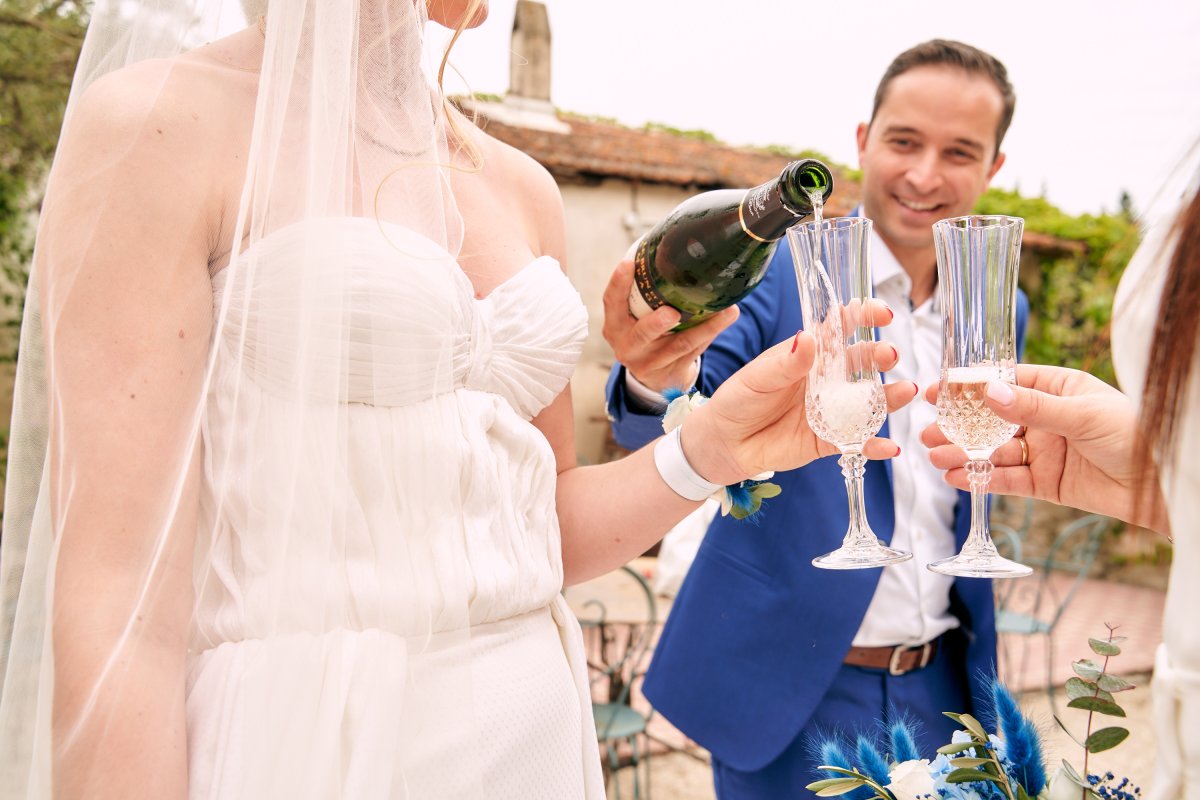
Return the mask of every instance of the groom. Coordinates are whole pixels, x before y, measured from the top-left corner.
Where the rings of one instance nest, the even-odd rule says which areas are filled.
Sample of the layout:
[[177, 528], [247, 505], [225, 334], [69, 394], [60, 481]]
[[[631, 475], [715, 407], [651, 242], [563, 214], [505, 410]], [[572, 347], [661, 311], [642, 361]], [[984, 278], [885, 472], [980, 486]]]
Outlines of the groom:
[[[919, 399], [891, 416], [880, 435], [894, 438], [906, 455], [892, 461], [867, 463], [865, 494], [869, 522], [882, 540], [914, 554], [910, 562], [881, 569], [830, 571], [813, 568], [811, 559], [838, 546], [848, 524], [846, 493], [836, 458], [824, 459], [774, 478], [784, 493], [766, 502], [760, 525], [719, 517], [712, 524], [671, 610], [643, 689], [655, 708], [712, 754], [715, 788], [721, 800], [813, 797], [802, 787], [820, 777], [812, 742], [820, 734], [875, 732], [877, 723], [902, 717], [919, 722], [923, 754], [949, 741], [955, 726], [941, 711], [979, 712], [996, 655], [991, 581], [944, 577], [926, 570], [927, 563], [957, 553], [969, 525], [970, 499], [947, 485], [919, 446], [920, 431], [934, 420], [935, 409]], [[857, 212], [875, 221], [872, 248], [874, 290], [895, 312], [895, 321], [880, 334], [900, 350], [900, 364], [885, 379], [927, 385], [939, 379], [941, 336], [931, 224], [937, 220], [969, 213], [1004, 161], [1000, 147], [1016, 102], [1003, 65], [992, 56], [959, 42], [933, 40], [907, 50], [892, 62], [877, 88], [871, 120], [856, 129], [864, 198]], [[706, 395], [756, 354], [794, 334], [802, 324], [791, 254], [784, 239], [759, 287], [739, 305], [686, 333], [670, 334], [675, 312], [664, 308], [637, 322], [623, 308], [630, 284], [628, 267], [617, 269], [606, 292], [605, 336], [620, 361], [609, 380], [608, 401], [616, 442], [633, 449], [661, 435], [662, 389], [694, 385]], [[1028, 302], [1020, 295], [1017, 334], [1023, 340]]]

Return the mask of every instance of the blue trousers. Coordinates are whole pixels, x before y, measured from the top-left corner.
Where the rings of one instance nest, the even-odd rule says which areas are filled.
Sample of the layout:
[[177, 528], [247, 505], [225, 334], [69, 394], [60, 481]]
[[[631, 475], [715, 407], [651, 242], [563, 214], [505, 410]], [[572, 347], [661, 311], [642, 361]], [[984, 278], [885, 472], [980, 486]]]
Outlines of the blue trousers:
[[913, 723], [918, 751], [922, 757], [933, 758], [937, 747], [949, 743], [958, 725], [941, 712], [971, 712], [968, 684], [961, 655], [961, 633], [953, 630], [940, 638], [936, 656], [927, 667], [899, 676], [892, 676], [887, 671], [843, 665], [829, 690], [805, 727], [781, 755], [761, 770], [746, 772], [734, 769], [713, 758], [713, 771], [716, 794], [719, 800], [807, 800], [817, 796], [803, 787], [827, 776], [816, 771], [819, 755], [814, 742], [820, 735], [841, 734], [847, 754], [854, 764], [853, 748], [856, 735], [865, 733], [878, 740], [886, 725], [902, 717]]

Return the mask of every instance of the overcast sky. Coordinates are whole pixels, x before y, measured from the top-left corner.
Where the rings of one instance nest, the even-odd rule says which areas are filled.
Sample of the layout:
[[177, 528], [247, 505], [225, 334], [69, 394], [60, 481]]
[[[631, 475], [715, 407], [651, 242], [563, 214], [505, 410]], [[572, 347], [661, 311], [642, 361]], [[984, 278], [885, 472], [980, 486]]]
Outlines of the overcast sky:
[[[652, 120], [683, 129], [704, 129], [735, 146], [776, 144], [820, 150], [842, 164], [857, 165], [853, 128], [869, 116], [874, 89], [889, 61], [903, 49], [931, 37], [957, 38], [988, 50], [1006, 63], [1018, 97], [1016, 115], [1003, 148], [1009, 156], [994, 185], [1046, 196], [1071, 214], [1115, 209], [1122, 188], [1131, 192], [1136, 209], [1144, 209], [1189, 147], [1200, 138], [1200, 1], [1188, 0], [1012, 0], [1002, 3], [927, 0], [812, 3], [794, 0], [546, 0], [552, 36], [552, 101], [559, 109], [612, 118], [635, 127]], [[447, 78], [447, 90], [503, 94], [507, 89], [514, 0], [492, 0], [489, 21], [462, 36], [451, 57], [468, 82]]]

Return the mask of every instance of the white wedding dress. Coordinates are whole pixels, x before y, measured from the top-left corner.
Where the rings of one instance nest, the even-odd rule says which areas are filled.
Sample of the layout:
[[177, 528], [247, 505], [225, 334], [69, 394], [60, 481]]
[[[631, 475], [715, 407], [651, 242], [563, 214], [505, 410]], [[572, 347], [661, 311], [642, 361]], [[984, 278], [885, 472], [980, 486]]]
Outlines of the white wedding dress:
[[[1156, 654], [1152, 684], [1157, 763], [1149, 796], [1150, 800], [1200, 800], [1200, 627], [1194, 619], [1200, 604], [1200, 541], [1197, 537], [1196, 520], [1200, 519], [1200, 379], [1200, 363], [1194, 362], [1177, 421], [1175, 463], [1163, 469], [1162, 486], [1173, 533], [1173, 557], [1162, 625], [1163, 639]], [[1136, 401], [1141, 398], [1167, 270], [1170, 250], [1164, 247], [1174, 215], [1170, 215], [1150, 231], [1123, 275], [1114, 304], [1113, 357], [1122, 389]]]
[[[539, 257], [482, 299], [451, 255], [417, 234], [366, 219], [344, 218], [277, 230], [254, 245], [250, 294], [231, 287], [222, 272], [213, 278], [215, 305], [227, 315], [216, 342], [203, 436], [205, 473], [187, 692], [190, 797], [195, 798], [496, 798], [561, 800], [604, 797], [579, 626], [562, 599], [563, 570], [555, 500], [556, 472], [552, 449], [530, 420], [566, 388], [586, 335], [586, 310], [555, 259]], [[325, 408], [341, 442], [317, 432], [297, 438], [288, 422], [297, 403], [310, 415]], [[295, 371], [273, 367], [295, 357], [295, 330], [311, 332], [304, 356], [314, 367], [305, 386], [283, 385]], [[329, 279], [329, 309], [298, 321], [293, 296]], [[328, 265], [328, 273], [297, 278], [288, 267], [298, 254]]]

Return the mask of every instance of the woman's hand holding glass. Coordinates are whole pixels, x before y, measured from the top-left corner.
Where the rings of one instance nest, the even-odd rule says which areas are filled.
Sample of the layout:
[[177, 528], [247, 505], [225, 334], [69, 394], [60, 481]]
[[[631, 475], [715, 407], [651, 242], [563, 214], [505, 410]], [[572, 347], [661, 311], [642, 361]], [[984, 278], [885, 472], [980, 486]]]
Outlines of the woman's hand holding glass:
[[[804, 332], [767, 350], [726, 380], [709, 401], [687, 418], [681, 434], [684, 451], [691, 466], [709, 481], [728, 485], [765, 472], [796, 469], [818, 458], [839, 453], [839, 449], [818, 437], [813, 431], [806, 410], [805, 393], [816, 354], [816, 344], [811, 334]], [[889, 413], [909, 403], [916, 396], [917, 386], [907, 381], [883, 386]], [[872, 460], [892, 458], [900, 452], [892, 440], [873, 436], [863, 446], [863, 455]], [[900, 356], [893, 346], [886, 343], [871, 343], [874, 364], [881, 372], [892, 369]], [[872, 326], [880, 327], [889, 324], [893, 315], [882, 301], [871, 300], [864, 313]]]
[[[994, 451], [991, 487], [997, 493], [1032, 497], [1111, 516], [1165, 533], [1169, 528], [1155, 469], [1140, 479], [1135, 472], [1137, 449], [1137, 410], [1124, 394], [1090, 374], [1069, 368], [1039, 365], [1017, 365], [1017, 387], [996, 381], [988, 384], [985, 403], [999, 418], [1024, 427], [1025, 449], [1015, 437]], [[936, 423], [923, 430], [922, 441], [930, 449], [929, 458], [936, 468], [947, 470], [946, 480], [958, 489], [968, 490], [967, 454], [949, 441]], [[938, 385], [928, 387], [924, 396], [930, 403], [937, 403]], [[1136, 499], [1138, 486], [1143, 487], [1144, 497], [1139, 508]]]

